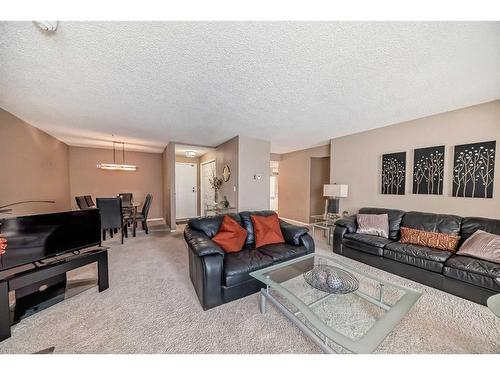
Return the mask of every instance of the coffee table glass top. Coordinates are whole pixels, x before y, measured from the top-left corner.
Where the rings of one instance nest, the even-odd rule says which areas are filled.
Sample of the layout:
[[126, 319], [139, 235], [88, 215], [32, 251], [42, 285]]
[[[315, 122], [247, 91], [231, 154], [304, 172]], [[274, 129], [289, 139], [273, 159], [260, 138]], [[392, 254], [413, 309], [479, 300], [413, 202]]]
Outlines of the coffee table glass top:
[[[383, 280], [351, 267], [331, 257], [315, 254], [311, 254], [298, 258], [251, 273], [250, 275], [267, 285], [267, 290], [262, 291], [264, 296], [293, 314], [312, 333], [334, 351], [339, 352], [371, 353], [383, 340], [408, 312], [419, 298], [422, 293]], [[316, 289], [307, 283], [303, 274], [318, 265], [325, 265], [339, 268], [352, 274], [359, 281], [359, 289], [351, 293], [345, 294], [333, 294]]]

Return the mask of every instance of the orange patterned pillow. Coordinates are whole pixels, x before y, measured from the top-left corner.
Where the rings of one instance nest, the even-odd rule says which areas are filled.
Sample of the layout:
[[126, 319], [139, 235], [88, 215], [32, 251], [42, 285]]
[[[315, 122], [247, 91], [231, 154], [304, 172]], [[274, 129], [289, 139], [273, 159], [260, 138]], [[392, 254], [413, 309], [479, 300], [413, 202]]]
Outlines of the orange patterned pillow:
[[460, 237], [443, 233], [432, 232], [428, 232], [420, 230], [405, 227], [401, 227], [401, 236], [400, 243], [415, 244], [417, 245], [435, 248], [441, 250], [449, 251], [455, 253]]

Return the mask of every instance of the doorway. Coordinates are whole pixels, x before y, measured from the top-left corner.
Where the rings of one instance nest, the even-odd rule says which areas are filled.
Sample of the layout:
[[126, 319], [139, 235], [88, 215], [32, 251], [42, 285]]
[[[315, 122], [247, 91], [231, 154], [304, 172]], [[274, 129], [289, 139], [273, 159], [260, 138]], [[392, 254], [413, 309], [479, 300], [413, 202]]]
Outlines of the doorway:
[[197, 183], [198, 165], [194, 163], [176, 162], [175, 167], [175, 187], [176, 209], [176, 219], [186, 219], [198, 216], [197, 215], [197, 206], [198, 202], [197, 193], [198, 188]]
[[200, 196], [201, 200], [201, 212], [202, 216], [206, 216], [206, 212], [205, 212], [207, 205], [211, 205], [215, 204], [215, 191], [211, 187], [209, 180], [216, 174], [216, 160], [210, 160], [201, 164], [200, 178], [201, 192]]

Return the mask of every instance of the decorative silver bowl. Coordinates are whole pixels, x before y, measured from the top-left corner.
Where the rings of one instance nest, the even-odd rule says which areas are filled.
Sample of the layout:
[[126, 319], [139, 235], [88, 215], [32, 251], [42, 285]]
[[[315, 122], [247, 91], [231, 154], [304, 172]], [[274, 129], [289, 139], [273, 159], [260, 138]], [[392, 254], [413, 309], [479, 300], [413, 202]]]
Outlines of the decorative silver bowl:
[[304, 273], [303, 275], [306, 282], [314, 288], [326, 292], [336, 294], [347, 294], [356, 291], [359, 287], [359, 283], [355, 276], [348, 272], [340, 268], [327, 265], [316, 265], [311, 270]]

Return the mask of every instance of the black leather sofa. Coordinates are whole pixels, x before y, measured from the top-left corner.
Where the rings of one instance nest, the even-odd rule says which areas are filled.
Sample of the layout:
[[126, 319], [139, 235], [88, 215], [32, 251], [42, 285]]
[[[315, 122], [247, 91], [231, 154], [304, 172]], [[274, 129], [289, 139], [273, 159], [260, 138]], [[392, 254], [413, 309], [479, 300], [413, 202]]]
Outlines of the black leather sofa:
[[350, 216], [337, 221], [334, 232], [333, 251], [337, 253], [423, 284], [445, 291], [466, 299], [485, 305], [488, 297], [494, 294], [500, 293], [500, 264], [465, 256], [456, 255], [450, 252], [417, 245], [399, 243], [400, 231], [401, 226], [422, 230], [457, 235], [461, 236], [459, 246], [478, 229], [500, 235], [500, 220], [474, 217], [462, 217], [450, 215], [416, 212], [405, 212], [400, 210], [377, 208], [363, 208], [358, 212], [368, 214], [388, 214], [389, 220], [389, 239], [363, 234], [356, 233], [357, 225], [356, 216]]
[[308, 233], [308, 228], [292, 225], [280, 220], [280, 226], [286, 243], [267, 245], [255, 249], [254, 232], [250, 215], [259, 215], [268, 216], [276, 213], [272, 211], [258, 211], [252, 212], [247, 211], [229, 215], [248, 231], [244, 249], [236, 253], [226, 253], [217, 245], [211, 239], [218, 231], [223, 219], [223, 215], [204, 218], [197, 218], [189, 220], [183, 233], [189, 249], [189, 271], [190, 277], [201, 304], [204, 310], [241, 298], [259, 291], [264, 285], [249, 275], [249, 273], [272, 265], [314, 252], [315, 246], [312, 238]]

